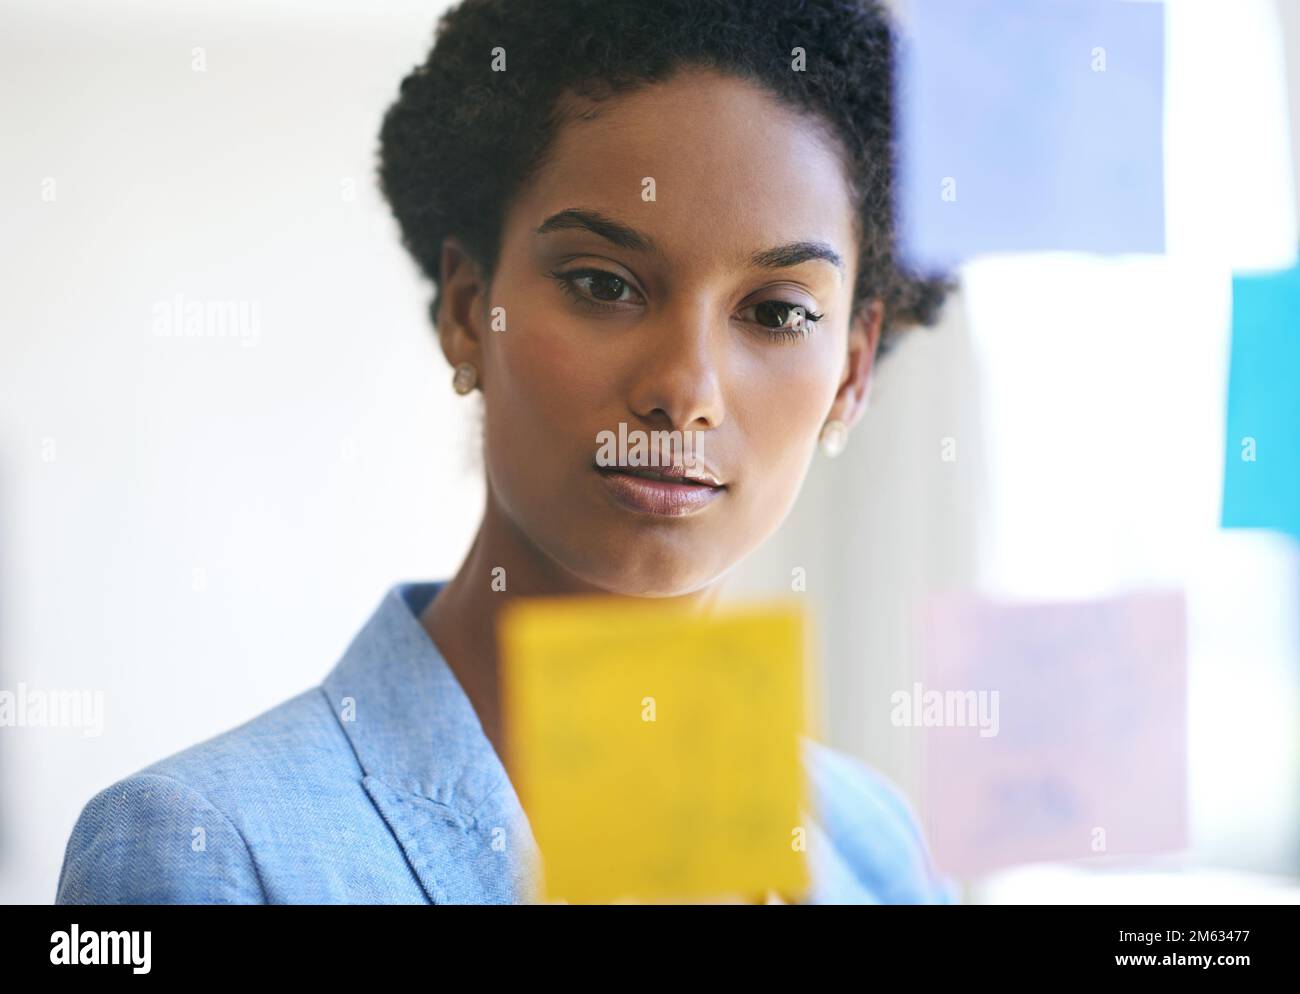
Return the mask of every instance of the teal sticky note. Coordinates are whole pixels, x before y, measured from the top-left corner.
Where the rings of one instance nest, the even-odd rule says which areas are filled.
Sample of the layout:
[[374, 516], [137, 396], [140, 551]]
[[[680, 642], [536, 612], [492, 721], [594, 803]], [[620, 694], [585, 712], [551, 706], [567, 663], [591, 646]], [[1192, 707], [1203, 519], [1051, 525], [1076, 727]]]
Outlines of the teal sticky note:
[[1272, 274], [1233, 278], [1232, 326], [1222, 524], [1226, 528], [1264, 528], [1280, 531], [1300, 539], [1300, 267]]

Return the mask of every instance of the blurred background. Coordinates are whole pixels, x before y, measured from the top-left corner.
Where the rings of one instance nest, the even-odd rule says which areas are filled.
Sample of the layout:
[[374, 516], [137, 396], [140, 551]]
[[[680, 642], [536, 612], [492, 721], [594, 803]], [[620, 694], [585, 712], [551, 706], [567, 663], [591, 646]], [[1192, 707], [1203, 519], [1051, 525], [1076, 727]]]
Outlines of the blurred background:
[[[240, 723], [321, 680], [392, 582], [450, 577], [470, 543], [483, 500], [472, 406], [457, 397], [425, 315], [429, 292], [405, 254], [372, 177], [377, 126], [403, 75], [425, 56], [442, 2], [328, 0], [120, 2], [8, 0], [0, 44], [0, 209], [4, 293], [0, 297], [0, 687], [102, 692], [102, 729], [0, 727], [0, 902], [52, 902], [65, 843], [81, 807], [96, 791], [155, 760]], [[920, 731], [891, 722], [892, 694], [922, 678], [921, 609], [935, 593], [958, 591], [1009, 602], [1083, 603], [1148, 590], [1182, 591], [1186, 606], [1186, 846], [1128, 861], [1034, 859], [963, 877], [966, 902], [1300, 901], [1300, 545], [1279, 531], [1221, 528], [1233, 275], [1294, 267], [1300, 124], [1300, 0], [1172, 0], [1166, 5], [1164, 143], [1165, 252], [1130, 256], [1049, 252], [984, 255], [960, 267], [960, 287], [938, 328], [911, 332], [879, 366], [869, 412], [838, 460], [817, 459], [797, 508], [776, 537], [735, 571], [728, 597], [789, 590], [792, 565], [804, 567], [823, 642], [824, 738], [892, 777], [923, 814], [936, 802], [924, 789]], [[227, 302], [242, 333], [191, 338], [166, 333], [188, 302]]]

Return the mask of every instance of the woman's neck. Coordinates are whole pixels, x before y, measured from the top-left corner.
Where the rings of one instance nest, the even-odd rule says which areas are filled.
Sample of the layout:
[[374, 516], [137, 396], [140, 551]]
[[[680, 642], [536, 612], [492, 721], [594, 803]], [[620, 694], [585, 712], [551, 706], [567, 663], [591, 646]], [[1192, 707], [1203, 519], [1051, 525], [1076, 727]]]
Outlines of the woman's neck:
[[501, 709], [500, 667], [497, 646], [497, 616], [509, 598], [599, 591], [565, 572], [528, 541], [502, 511], [489, 490], [483, 519], [462, 565], [423, 612], [420, 621], [468, 696], [486, 735], [504, 764], [509, 765]]
[[[500, 664], [497, 642], [497, 617], [509, 598], [607, 592], [571, 574], [531, 542], [501, 509], [489, 486], [483, 519], [463, 564], [421, 614], [420, 621], [466, 693], [492, 746], [509, 773], [508, 736], [502, 714]], [[715, 602], [718, 590], [715, 586], [690, 596], [705, 611]]]

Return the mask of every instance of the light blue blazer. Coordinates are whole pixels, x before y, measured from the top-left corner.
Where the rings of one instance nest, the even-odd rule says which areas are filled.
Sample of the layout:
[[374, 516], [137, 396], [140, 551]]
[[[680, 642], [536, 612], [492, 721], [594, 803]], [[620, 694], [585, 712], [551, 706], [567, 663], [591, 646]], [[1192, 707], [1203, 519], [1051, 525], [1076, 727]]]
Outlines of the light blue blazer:
[[[418, 619], [443, 582], [399, 584], [390, 590], [323, 683], [240, 725], [130, 775], [95, 795], [85, 806], [69, 836], [55, 903], [530, 903], [538, 897], [531, 888], [538, 857], [534, 838], [513, 786], [456, 678]], [[808, 814], [807, 853], [814, 903], [955, 903], [959, 895], [954, 881], [937, 873], [912, 811], [901, 792], [862, 763], [807, 738], [801, 745], [816, 811]]]

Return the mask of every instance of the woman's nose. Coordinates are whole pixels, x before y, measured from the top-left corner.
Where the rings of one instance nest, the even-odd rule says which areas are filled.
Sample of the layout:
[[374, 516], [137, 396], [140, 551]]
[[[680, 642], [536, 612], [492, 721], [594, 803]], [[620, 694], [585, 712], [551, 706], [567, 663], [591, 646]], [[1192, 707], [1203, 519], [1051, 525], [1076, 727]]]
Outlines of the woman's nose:
[[648, 420], [665, 417], [673, 429], [694, 429], [717, 428], [725, 419], [723, 380], [725, 372], [727, 339], [716, 311], [697, 306], [664, 312], [661, 320], [644, 326], [644, 348], [638, 362], [628, 403], [634, 413]]

